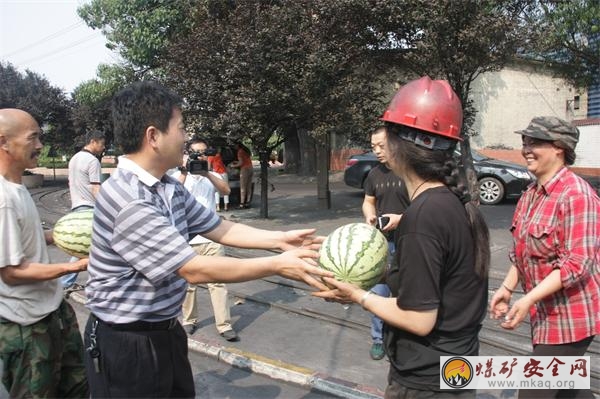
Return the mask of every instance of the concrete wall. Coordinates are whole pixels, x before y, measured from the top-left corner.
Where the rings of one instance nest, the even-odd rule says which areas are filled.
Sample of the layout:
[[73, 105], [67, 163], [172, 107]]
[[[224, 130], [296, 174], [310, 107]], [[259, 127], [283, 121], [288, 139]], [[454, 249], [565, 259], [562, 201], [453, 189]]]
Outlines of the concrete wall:
[[576, 161], [573, 167], [586, 168], [598, 168], [600, 171], [600, 117], [594, 120], [574, 121], [574, 124], [578, 126], [580, 133], [579, 141], [576, 148]]
[[[473, 127], [480, 134], [472, 138], [472, 144], [474, 148], [496, 147], [512, 149], [517, 149], [521, 147], [520, 136], [512, 132], [525, 128], [533, 117], [549, 115], [556, 116], [566, 120], [581, 119], [586, 117], [587, 101], [587, 93], [579, 92], [561, 79], [554, 78], [540, 66], [525, 64], [505, 68], [498, 72], [492, 72], [481, 75], [473, 84], [472, 97], [475, 106], [478, 111]], [[579, 95], [579, 109], [574, 109], [574, 97]]]

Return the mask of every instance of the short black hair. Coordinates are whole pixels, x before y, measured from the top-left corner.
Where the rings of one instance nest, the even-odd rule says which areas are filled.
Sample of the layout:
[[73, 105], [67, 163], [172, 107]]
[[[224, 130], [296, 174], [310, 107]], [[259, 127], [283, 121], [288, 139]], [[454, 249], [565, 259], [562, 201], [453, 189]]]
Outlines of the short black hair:
[[174, 109], [181, 108], [182, 98], [178, 95], [159, 83], [151, 81], [140, 81], [132, 84], [119, 91], [112, 99], [112, 113], [115, 141], [125, 155], [140, 151], [146, 129], [150, 126], [154, 126], [162, 131], [167, 131]]
[[86, 145], [91, 143], [92, 140], [98, 141], [104, 139], [106, 139], [105, 133], [101, 131], [97, 130], [92, 130], [87, 132], [85, 137], [86, 143]]
[[200, 143], [202, 143], [209, 147], [209, 145], [207, 141], [203, 138], [196, 136], [194, 136], [188, 141], [187, 146], [186, 145], [188, 151], [190, 151], [192, 145]]

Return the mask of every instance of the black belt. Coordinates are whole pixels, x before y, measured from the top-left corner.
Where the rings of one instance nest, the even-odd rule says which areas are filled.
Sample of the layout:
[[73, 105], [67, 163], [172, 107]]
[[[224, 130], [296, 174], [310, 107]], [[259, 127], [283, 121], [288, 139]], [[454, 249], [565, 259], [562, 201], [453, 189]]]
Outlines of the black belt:
[[94, 316], [100, 323], [105, 325], [109, 327], [114, 330], [121, 331], [149, 331], [166, 330], [170, 330], [178, 325], [178, 320], [176, 317], [169, 319], [157, 322], [141, 321], [142, 320], [129, 323], [109, 323], [102, 320], [98, 318], [94, 314]]

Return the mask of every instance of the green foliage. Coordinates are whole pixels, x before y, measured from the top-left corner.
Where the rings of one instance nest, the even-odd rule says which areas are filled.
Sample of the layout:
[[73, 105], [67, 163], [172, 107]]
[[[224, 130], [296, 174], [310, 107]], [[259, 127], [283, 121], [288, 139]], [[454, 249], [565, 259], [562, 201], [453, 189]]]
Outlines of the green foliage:
[[83, 5], [78, 9], [79, 16], [91, 27], [95, 29], [101, 29], [108, 41], [107, 46], [111, 49], [118, 51], [121, 56], [132, 65], [144, 70], [155, 68], [159, 63], [165, 48], [173, 34], [188, 29], [189, 13], [197, 2], [193, 0], [92, 0], [91, 2]]
[[90, 130], [99, 130], [105, 133], [108, 145], [113, 142], [111, 111], [110, 110], [110, 103], [114, 94], [119, 90], [136, 79], [136, 75], [132, 68], [126, 66], [101, 64], [98, 68], [96, 79], [89, 80], [79, 85], [73, 92], [73, 96], [76, 106], [73, 115], [74, 125], [78, 133], [77, 138], [77, 144], [81, 147], [86, 132]]
[[[70, 155], [66, 152], [64, 152], [60, 149], [57, 150], [52, 148], [50, 145], [44, 145], [41, 152], [40, 156], [38, 159], [38, 167], [57, 168], [67, 168]], [[63, 162], [63, 156], [65, 156], [65, 160]]]
[[526, 49], [532, 54], [543, 60], [553, 67], [558, 75], [576, 86], [587, 87], [594, 83], [600, 83], [600, 2], [596, 0], [574, 0], [568, 1], [540, 0], [539, 5], [526, 15], [532, 28], [531, 37], [527, 44]]
[[[266, 150], [273, 146], [273, 136], [282, 138], [285, 127], [293, 126], [311, 131], [315, 136], [323, 136], [334, 131], [362, 133], [375, 114], [372, 105], [380, 95], [369, 83], [373, 71], [369, 70], [368, 51], [364, 38], [349, 32], [365, 31], [365, 22], [359, 19], [365, 1], [266, 2], [259, 0], [248, 0], [235, 5], [222, 6], [215, 10], [213, 1], [199, 7], [195, 14], [194, 28], [188, 33], [178, 36], [171, 46], [162, 66], [166, 82], [185, 97], [189, 106], [186, 113], [188, 124], [209, 133], [234, 140], [248, 136], [259, 151]], [[276, 146], [282, 140], [275, 140]]]
[[9, 63], [0, 63], [0, 108], [18, 108], [29, 112], [36, 120], [44, 131], [43, 142], [58, 146], [64, 146], [72, 143], [74, 134], [73, 127], [70, 119], [72, 103], [61, 89], [51, 86], [47, 79], [27, 69], [23, 75], [13, 66]]

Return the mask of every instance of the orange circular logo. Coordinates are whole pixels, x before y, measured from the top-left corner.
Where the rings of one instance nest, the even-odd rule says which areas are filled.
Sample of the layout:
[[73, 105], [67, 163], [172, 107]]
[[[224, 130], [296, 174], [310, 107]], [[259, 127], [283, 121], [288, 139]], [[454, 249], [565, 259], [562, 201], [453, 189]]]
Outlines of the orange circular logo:
[[450, 388], [462, 388], [468, 385], [472, 379], [473, 375], [473, 369], [470, 363], [465, 359], [461, 357], [453, 357], [446, 361], [441, 369], [441, 374], [444, 381]]

